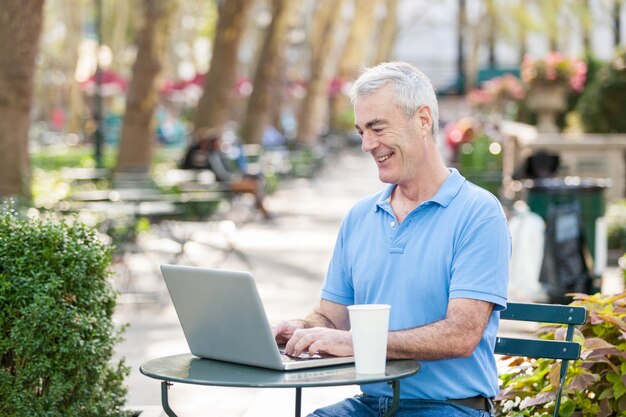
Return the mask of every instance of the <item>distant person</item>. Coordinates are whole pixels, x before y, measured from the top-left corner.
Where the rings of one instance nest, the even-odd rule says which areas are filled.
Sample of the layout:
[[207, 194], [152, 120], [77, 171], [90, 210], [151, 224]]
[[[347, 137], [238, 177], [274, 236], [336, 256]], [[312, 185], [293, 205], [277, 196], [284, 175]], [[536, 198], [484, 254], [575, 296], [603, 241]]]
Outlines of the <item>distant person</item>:
[[281, 147], [286, 145], [286, 140], [284, 136], [277, 128], [272, 125], [267, 125], [264, 129], [262, 140], [262, 145], [267, 148], [274, 148]]
[[194, 140], [187, 149], [183, 158], [179, 166], [182, 169], [205, 169], [213, 172], [217, 181], [226, 184], [231, 192], [251, 194], [255, 197], [255, 206], [266, 220], [272, 217], [265, 207], [263, 200], [263, 184], [260, 178], [257, 176], [231, 171], [227, 162], [224, 154], [221, 150], [222, 140], [222, 132], [216, 129], [202, 128], [197, 130], [194, 136]]

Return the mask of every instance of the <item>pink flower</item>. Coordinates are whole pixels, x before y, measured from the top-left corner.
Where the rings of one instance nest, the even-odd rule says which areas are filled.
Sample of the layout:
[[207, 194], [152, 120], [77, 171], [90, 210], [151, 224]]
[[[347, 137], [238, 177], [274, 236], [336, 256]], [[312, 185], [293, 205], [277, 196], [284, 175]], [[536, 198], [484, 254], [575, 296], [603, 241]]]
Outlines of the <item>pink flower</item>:
[[510, 73], [499, 77], [495, 77], [485, 82], [481, 88], [474, 89], [468, 94], [467, 98], [470, 104], [478, 107], [482, 107], [492, 105], [502, 105], [503, 101], [524, 99], [525, 91], [519, 79]]
[[535, 62], [533, 58], [529, 55], [525, 55], [523, 59], [521, 74], [522, 80], [528, 83], [532, 81], [536, 77]]
[[492, 98], [488, 92], [482, 89], [477, 89], [472, 90], [468, 93], [467, 98], [470, 104], [474, 106], [480, 106], [485, 105], [491, 102]]
[[581, 91], [584, 86], [587, 70], [585, 62], [579, 59], [564, 57], [560, 52], [550, 52], [542, 59], [535, 59], [527, 55], [523, 60], [521, 71], [523, 81], [530, 87], [535, 84], [540, 83], [560, 83], [569, 87], [574, 91]]
[[570, 81], [570, 84], [573, 90], [577, 92], [581, 91], [584, 87], [587, 72], [587, 68], [586, 64], [582, 61], [577, 61], [574, 65], [574, 69], [573, 74]]

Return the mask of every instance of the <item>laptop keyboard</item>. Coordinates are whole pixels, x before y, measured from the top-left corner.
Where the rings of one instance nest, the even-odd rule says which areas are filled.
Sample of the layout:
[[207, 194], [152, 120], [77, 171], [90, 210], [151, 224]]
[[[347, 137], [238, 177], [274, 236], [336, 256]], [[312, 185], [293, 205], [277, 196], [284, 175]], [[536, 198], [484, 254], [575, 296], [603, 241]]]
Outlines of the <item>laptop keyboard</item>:
[[284, 353], [284, 348], [281, 347], [279, 350], [281, 357], [281, 358], [284, 363], [287, 362], [296, 362], [310, 360], [315, 359], [319, 359], [323, 358], [322, 356], [318, 354], [310, 355], [308, 353], [304, 352], [299, 356], [295, 357], [296, 356], [291, 356]]

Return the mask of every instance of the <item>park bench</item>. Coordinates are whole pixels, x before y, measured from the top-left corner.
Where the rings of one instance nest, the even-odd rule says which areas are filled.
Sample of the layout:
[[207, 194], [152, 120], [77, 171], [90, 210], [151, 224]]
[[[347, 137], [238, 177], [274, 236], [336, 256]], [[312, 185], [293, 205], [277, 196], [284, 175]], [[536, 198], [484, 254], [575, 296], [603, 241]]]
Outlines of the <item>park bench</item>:
[[553, 416], [558, 417], [561, 399], [561, 393], [564, 385], [568, 367], [568, 361], [579, 359], [581, 351], [581, 345], [573, 340], [575, 326], [585, 323], [587, 313], [585, 308], [577, 306], [544, 304], [524, 303], [507, 303], [507, 309], [500, 313], [501, 320], [520, 321], [568, 325], [564, 341], [506, 337], [496, 337], [495, 354], [511, 356], [518, 356], [534, 358], [547, 358], [561, 361], [561, 365], [554, 412]]
[[110, 180], [111, 176], [111, 171], [106, 168], [71, 168], [67, 167], [62, 169], [61, 174], [64, 180], [65, 180], [72, 184], [76, 183], [87, 182], [97, 182], [101, 181]]

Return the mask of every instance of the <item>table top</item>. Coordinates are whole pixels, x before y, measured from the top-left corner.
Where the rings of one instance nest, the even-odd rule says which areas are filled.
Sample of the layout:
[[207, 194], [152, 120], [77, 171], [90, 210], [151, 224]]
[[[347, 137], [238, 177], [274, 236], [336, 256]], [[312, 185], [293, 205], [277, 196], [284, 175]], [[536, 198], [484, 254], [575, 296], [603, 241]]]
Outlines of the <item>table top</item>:
[[302, 387], [315, 387], [349, 385], [356, 385], [400, 379], [415, 374], [419, 369], [419, 362], [412, 360], [396, 360], [387, 362], [385, 374], [369, 375], [357, 374], [354, 364], [323, 367], [303, 370], [289, 371], [279, 371], [200, 358], [190, 354], [180, 354], [151, 360], [141, 365], [140, 370], [146, 376], [162, 380], [192, 384], [231, 387], [293, 388]]

